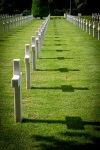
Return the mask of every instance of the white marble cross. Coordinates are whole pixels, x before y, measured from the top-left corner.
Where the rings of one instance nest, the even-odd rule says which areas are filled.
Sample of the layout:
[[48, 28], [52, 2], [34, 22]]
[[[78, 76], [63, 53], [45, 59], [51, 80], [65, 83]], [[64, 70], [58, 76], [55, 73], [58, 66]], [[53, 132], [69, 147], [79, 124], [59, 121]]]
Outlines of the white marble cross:
[[98, 24], [98, 40], [100, 40], [100, 21]]
[[13, 75], [12, 82], [12, 86], [14, 89], [14, 116], [15, 122], [21, 122], [22, 120], [22, 103], [21, 88], [22, 74], [22, 72], [20, 72], [20, 59], [14, 59], [13, 62]]
[[36, 30], [36, 34], [35, 38], [36, 42], [37, 54], [37, 58], [39, 58], [40, 45], [39, 36], [38, 30], [37, 32]]
[[30, 89], [31, 87], [31, 79], [30, 74], [31, 76], [30, 69], [30, 45], [29, 44], [25, 44], [25, 56], [24, 61], [25, 59], [25, 64], [26, 78], [26, 89]]
[[35, 70], [36, 70], [36, 65], [37, 53], [36, 49], [35, 36], [32, 36], [32, 69]]

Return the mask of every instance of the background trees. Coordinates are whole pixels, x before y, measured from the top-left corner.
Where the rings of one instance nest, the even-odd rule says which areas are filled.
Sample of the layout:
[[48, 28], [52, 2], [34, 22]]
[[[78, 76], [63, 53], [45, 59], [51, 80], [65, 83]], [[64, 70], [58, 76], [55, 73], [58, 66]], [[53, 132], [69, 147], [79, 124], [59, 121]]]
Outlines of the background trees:
[[49, 0], [50, 12], [51, 15], [56, 15], [54, 16], [59, 15], [57, 16], [62, 15], [67, 11], [65, 10], [69, 9], [69, 0]]
[[85, 15], [95, 13], [100, 13], [100, 9], [99, 5], [100, 7], [99, 2], [98, 0], [74, 0], [75, 2], [75, 6], [73, 7], [73, 11], [80, 12], [84, 14]]
[[9, 15], [13, 14], [17, 14], [21, 13], [25, 10], [31, 11], [29, 10], [31, 10], [32, 0], [0, 0], [0, 14], [11, 14]]
[[41, 17], [42, 18], [48, 15], [49, 15], [50, 11], [49, 13], [49, 5], [48, 0], [32, 0], [32, 12], [34, 17]]
[[[24, 13], [28, 13], [29, 15], [29, 11], [31, 14], [31, 8], [33, 9], [32, 3], [35, 1], [39, 1], [41, 9], [40, 10], [41, 13], [46, 12], [48, 13], [48, 11], [50, 7], [50, 11], [51, 15], [63, 15], [63, 14], [66, 10], [68, 13], [70, 6], [70, 1], [71, 1], [71, 9], [72, 15], [74, 15], [78, 13], [79, 12], [83, 14], [84, 15], [88, 15], [94, 13], [100, 13], [99, 2], [99, 0], [5, 0], [0, 0], [0, 14], [10, 14], [23, 13], [24, 10]], [[48, 5], [46, 9], [45, 4], [46, 2], [46, 6], [48, 2], [49, 6], [48, 8]], [[35, 11], [34, 14], [36, 13]], [[42, 8], [43, 6], [43, 10]]]

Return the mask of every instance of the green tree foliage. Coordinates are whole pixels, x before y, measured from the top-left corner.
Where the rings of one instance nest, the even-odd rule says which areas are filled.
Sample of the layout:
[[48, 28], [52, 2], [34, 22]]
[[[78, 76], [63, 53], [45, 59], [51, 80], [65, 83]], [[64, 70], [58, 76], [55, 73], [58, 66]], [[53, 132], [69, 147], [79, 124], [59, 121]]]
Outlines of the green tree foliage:
[[0, 0], [0, 14], [10, 14], [8, 15], [19, 13], [21, 13], [25, 10], [29, 10], [27, 11], [31, 10], [32, 0]]
[[75, 0], [75, 5], [74, 10], [73, 8], [74, 13], [79, 13], [77, 12], [85, 13], [87, 8], [87, 0]]
[[40, 17], [42, 20], [42, 18], [47, 16], [49, 13], [49, 4], [48, 0], [33, 0], [32, 3], [32, 12], [34, 17]]
[[11, 14], [14, 12], [14, 8], [15, 2], [14, 2], [11, 0], [1, 0], [0, 5], [0, 13], [8, 14], [8, 11], [10, 15]]
[[83, 14], [84, 15], [88, 15], [94, 13], [100, 13], [100, 7], [99, 0], [0, 0], [0, 14], [9, 14], [9, 15], [22, 13], [23, 14], [29, 14], [31, 11], [31, 7], [33, 12], [34, 16], [38, 16], [42, 17], [43, 16], [47, 16], [49, 13], [49, 7], [50, 9], [50, 14], [53, 15], [61, 15], [64, 13], [62, 12], [67, 10], [69, 12], [70, 5], [70, 1], [71, 1], [71, 5], [72, 15], [77, 15], [78, 13], [78, 12]]
[[100, 9], [99, 0], [75, 0], [75, 4], [77, 4], [73, 7], [75, 8], [77, 12], [81, 12], [86, 15], [89, 14], [96, 13], [100, 13]]

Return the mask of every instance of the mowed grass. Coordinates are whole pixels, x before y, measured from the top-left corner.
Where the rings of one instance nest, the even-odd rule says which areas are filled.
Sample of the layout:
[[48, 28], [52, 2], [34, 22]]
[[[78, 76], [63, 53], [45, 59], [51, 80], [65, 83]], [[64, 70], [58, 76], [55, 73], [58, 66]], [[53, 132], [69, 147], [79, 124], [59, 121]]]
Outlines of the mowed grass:
[[[1, 116], [0, 139], [0, 149], [17, 150], [17, 149], [34, 150], [74, 150], [87, 150], [91, 149], [100, 148], [99, 141], [100, 143], [100, 74], [100, 41], [93, 37], [67, 21], [66, 19], [52, 19], [49, 24], [48, 28], [43, 44], [42, 48], [40, 52], [40, 57], [37, 61], [37, 71], [31, 71], [31, 84], [32, 88], [30, 90], [26, 90], [25, 76], [24, 51], [25, 44], [31, 44], [31, 36], [33, 36], [44, 20], [38, 20], [32, 21], [10, 32], [5, 34], [0, 37], [0, 80], [1, 78], [0, 87], [0, 111]], [[14, 123], [14, 101], [13, 90], [11, 87], [11, 79], [13, 75], [12, 59], [19, 58], [21, 62], [21, 70], [23, 74], [22, 83], [22, 112], [23, 119], [22, 123]], [[31, 65], [32, 67], [32, 60]]]

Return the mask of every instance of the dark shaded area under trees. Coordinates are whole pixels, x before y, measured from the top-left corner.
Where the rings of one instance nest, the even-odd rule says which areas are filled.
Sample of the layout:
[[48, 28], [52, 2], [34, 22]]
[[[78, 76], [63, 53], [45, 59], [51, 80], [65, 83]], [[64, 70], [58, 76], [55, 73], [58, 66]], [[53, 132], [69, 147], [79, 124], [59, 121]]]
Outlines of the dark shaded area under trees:
[[[65, 11], [69, 12], [70, 6], [70, 1], [71, 1], [71, 14], [73, 15], [77, 15], [77, 13], [82, 13], [84, 15], [91, 15], [93, 13], [100, 13], [99, 1], [97, 0], [52, 0], [48, 0], [50, 10], [50, 14], [53, 15], [63, 15]], [[8, 15], [16, 14], [25, 13], [25, 15], [31, 14], [32, 12], [31, 13], [32, 5], [32, 0], [0, 0], [0, 14], [10, 14]]]
[[27, 11], [27, 13], [31, 13], [32, 0], [0, 0], [0, 14], [9, 14], [10, 15], [15, 14], [19, 14], [25, 11]]

